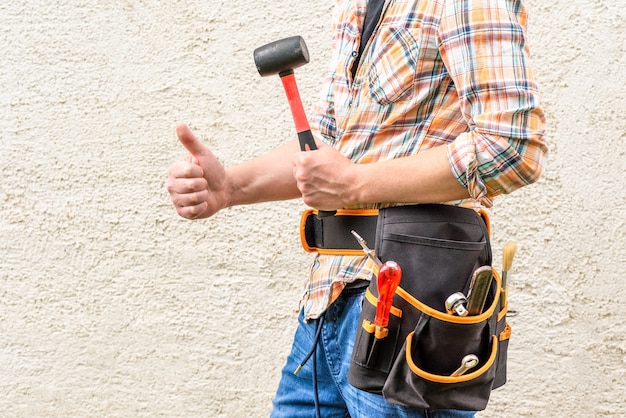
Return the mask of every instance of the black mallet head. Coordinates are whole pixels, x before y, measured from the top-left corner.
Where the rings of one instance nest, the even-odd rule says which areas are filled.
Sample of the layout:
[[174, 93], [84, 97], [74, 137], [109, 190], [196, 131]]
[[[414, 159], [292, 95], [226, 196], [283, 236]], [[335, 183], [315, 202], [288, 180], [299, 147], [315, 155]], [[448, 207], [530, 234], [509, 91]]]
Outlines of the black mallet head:
[[275, 41], [260, 47], [254, 50], [254, 60], [259, 74], [264, 77], [284, 73], [289, 73], [293, 70], [309, 62], [309, 54], [308, 49], [304, 40], [301, 36], [294, 36]]

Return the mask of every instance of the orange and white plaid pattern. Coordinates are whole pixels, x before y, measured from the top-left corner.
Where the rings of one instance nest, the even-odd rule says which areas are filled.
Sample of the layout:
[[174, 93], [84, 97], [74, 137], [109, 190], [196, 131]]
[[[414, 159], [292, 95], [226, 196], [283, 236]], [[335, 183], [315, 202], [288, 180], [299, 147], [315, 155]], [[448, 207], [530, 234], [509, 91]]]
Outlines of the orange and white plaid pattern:
[[[540, 174], [547, 149], [544, 136], [545, 118], [539, 103], [539, 93], [530, 68], [526, 31], [527, 15], [521, 0], [392, 0], [386, 2], [379, 25], [366, 46], [354, 79], [350, 71], [357, 55], [367, 0], [337, 0], [334, 19], [331, 65], [325, 75], [321, 99], [311, 119], [311, 128], [316, 138], [333, 146], [356, 163], [369, 163], [412, 155], [429, 148], [446, 144], [452, 172], [469, 191], [470, 199], [448, 203], [470, 207], [491, 207], [495, 196], [513, 191], [536, 180]], [[301, 302], [307, 318], [318, 317], [340, 293], [346, 282], [372, 278], [372, 267], [364, 257], [316, 256]]]

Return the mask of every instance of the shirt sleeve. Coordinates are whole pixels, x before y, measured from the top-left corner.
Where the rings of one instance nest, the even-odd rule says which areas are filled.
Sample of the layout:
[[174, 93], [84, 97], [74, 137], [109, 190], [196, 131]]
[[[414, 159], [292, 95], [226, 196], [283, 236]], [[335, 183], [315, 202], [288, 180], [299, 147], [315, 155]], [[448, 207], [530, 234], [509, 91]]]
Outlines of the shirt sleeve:
[[323, 83], [322, 96], [313, 109], [313, 113], [310, 119], [310, 124], [311, 130], [315, 138], [321, 140], [327, 144], [332, 146], [336, 141], [336, 129], [337, 131], [334, 109], [334, 104], [332, 96], [333, 90], [332, 91], [333, 78], [332, 73], [328, 72], [325, 77]]
[[460, 101], [461, 111], [468, 124], [468, 130], [448, 145], [448, 158], [453, 172], [461, 184], [467, 188], [471, 197], [488, 207], [492, 206], [492, 198], [500, 194], [509, 193], [538, 179], [541, 174], [547, 148], [544, 137], [545, 127], [545, 116], [539, 104], [539, 93], [529, 65], [526, 32], [527, 15], [521, 0], [469, 0], [465, 1], [447, 1], [440, 27], [440, 53], [455, 86]]
[[336, 0], [333, 10], [331, 33], [332, 33], [331, 46], [331, 59], [323, 76], [321, 93], [314, 107], [311, 118], [309, 120], [312, 133], [316, 139], [320, 140], [332, 146], [337, 142], [337, 124], [335, 115], [334, 94], [334, 86], [337, 76], [336, 71], [338, 64], [339, 47], [341, 32], [340, 32], [344, 6], [342, 0]]

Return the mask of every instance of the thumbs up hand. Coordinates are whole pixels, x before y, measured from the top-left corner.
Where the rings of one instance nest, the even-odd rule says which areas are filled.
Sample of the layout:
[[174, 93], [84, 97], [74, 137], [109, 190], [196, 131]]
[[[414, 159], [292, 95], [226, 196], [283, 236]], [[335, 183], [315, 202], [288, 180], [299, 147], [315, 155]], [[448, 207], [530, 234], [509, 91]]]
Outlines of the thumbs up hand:
[[226, 184], [226, 174], [223, 166], [208, 148], [199, 141], [185, 124], [179, 124], [175, 129], [180, 142], [188, 150], [190, 154], [185, 160], [179, 161], [171, 165], [168, 171], [167, 189], [170, 194], [170, 198], [180, 216], [189, 219], [208, 218], [228, 205], [228, 194]]

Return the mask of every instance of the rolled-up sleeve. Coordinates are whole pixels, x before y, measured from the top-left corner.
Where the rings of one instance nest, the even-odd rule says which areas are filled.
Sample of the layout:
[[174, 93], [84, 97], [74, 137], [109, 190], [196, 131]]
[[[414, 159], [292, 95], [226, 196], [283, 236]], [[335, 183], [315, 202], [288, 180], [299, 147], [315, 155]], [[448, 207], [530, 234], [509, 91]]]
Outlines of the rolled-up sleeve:
[[500, 194], [509, 193], [521, 187], [535, 182], [541, 175], [547, 148], [545, 138], [545, 117], [539, 103], [539, 92], [529, 64], [526, 37], [526, 12], [520, 0], [469, 0], [447, 2], [440, 28], [440, 53], [453, 81], [460, 101], [461, 111], [468, 124], [468, 131], [460, 135], [448, 145], [448, 158], [453, 172], [461, 184], [467, 188], [471, 197], [488, 207], [492, 205], [492, 198]]
[[332, 83], [333, 81], [332, 74], [327, 74], [324, 80], [323, 87], [323, 96], [315, 106], [312, 116], [310, 119], [310, 127], [315, 138], [321, 140], [327, 144], [332, 146], [336, 142], [337, 136], [337, 132], [336, 121], [334, 115], [334, 106], [332, 94]]

